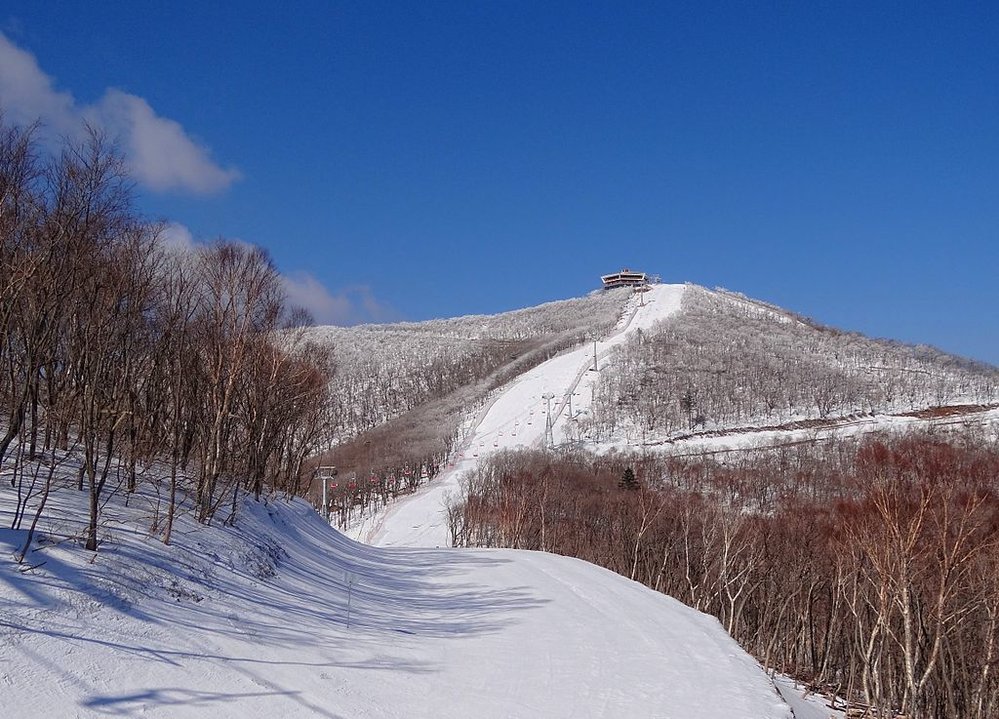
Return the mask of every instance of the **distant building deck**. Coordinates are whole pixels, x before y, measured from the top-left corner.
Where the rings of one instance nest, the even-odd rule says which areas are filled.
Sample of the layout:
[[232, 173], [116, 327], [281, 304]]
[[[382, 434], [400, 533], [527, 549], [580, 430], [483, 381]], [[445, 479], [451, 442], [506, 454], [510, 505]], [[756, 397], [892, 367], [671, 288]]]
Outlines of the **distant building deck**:
[[601, 277], [604, 289], [610, 289], [627, 286], [636, 287], [644, 286], [650, 283], [650, 279], [647, 273], [634, 271], [625, 268], [619, 272], [606, 275]]

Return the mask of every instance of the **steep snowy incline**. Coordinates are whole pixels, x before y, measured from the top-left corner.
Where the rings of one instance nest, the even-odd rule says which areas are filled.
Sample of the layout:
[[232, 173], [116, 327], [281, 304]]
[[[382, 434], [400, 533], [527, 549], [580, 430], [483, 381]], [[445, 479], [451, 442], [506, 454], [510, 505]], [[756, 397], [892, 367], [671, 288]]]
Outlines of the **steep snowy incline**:
[[391, 505], [373, 526], [367, 525], [357, 536], [361, 540], [384, 546], [410, 546], [441, 547], [450, 545], [445, 507], [449, 497], [458, 493], [460, 477], [475, 467], [480, 458], [498, 450], [541, 445], [545, 441], [547, 412], [551, 408], [553, 419], [552, 431], [557, 442], [564, 438], [570, 400], [573, 412], [589, 407], [591, 397], [587, 377], [594, 363], [594, 348], [598, 366], [614, 347], [626, 341], [629, 334], [641, 329], [646, 330], [677, 312], [685, 289], [685, 285], [654, 285], [648, 291], [632, 298], [626, 308], [620, 329], [610, 337], [555, 357], [521, 376], [499, 391], [478, 417], [454, 464], [436, 480], [413, 495]]
[[[330, 528], [303, 502], [266, 504], [245, 500], [237, 527], [197, 527], [189, 517], [178, 518], [177, 544], [167, 547], [141, 531], [145, 509], [123, 507], [115, 501], [108, 508], [114, 538], [95, 555], [47, 529], [30, 556], [34, 568], [22, 573], [7, 559], [0, 563], [0, 711], [3, 717], [109, 716], [373, 719], [561, 718], [790, 719], [791, 714], [757, 664], [731, 640], [716, 620], [599, 567], [566, 557], [510, 550], [386, 549], [357, 544]], [[24, 531], [0, 530], [0, 554], [6, 558], [24, 539]], [[83, 497], [67, 484], [53, 501], [74, 504]], [[9, 507], [0, 493], [0, 521], [9, 522]]]

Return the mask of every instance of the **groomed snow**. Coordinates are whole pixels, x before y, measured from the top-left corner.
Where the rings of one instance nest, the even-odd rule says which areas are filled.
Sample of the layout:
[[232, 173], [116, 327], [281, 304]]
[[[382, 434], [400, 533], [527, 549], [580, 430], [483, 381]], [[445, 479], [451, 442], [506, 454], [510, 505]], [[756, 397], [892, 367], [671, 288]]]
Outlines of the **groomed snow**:
[[[54, 546], [45, 541], [28, 558], [37, 568], [23, 574], [8, 560], [0, 568], [0, 717], [134, 716], [191, 717], [461, 717], [674, 717], [678, 719], [787, 719], [791, 714], [760, 667], [727, 636], [717, 621], [613, 573], [578, 560], [538, 553], [501, 550], [384, 549], [358, 544], [331, 529], [303, 502], [246, 503], [237, 526], [199, 529], [183, 518], [175, 545], [168, 547], [134, 529], [143, 512], [118, 506], [115, 499], [108, 512], [120, 521], [106, 526], [113, 539], [94, 556], [70, 541]], [[24, 535], [4, 529], [0, 542], [9, 557]], [[73, 489], [63, 489], [63, 509], [74, 503]], [[347, 624], [348, 580], [351, 585], [349, 628]]]

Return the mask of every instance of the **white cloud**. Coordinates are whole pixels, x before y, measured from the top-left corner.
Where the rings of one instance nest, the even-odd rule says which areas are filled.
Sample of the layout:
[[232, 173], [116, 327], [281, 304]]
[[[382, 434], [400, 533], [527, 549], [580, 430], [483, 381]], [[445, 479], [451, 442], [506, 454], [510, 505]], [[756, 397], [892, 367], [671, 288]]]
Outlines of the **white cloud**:
[[75, 101], [69, 93], [56, 91], [52, 85], [52, 80], [42, 72], [33, 56], [10, 42], [4, 34], [0, 31], [0, 101], [5, 112], [9, 114], [15, 122], [30, 123], [40, 118], [51, 124], [55, 130], [62, 132], [68, 130], [75, 111]]
[[159, 238], [163, 247], [172, 252], [180, 253], [187, 252], [193, 252], [197, 244], [190, 230], [185, 225], [175, 222], [169, 222], [164, 225], [160, 231]]
[[361, 285], [344, 288], [336, 293], [330, 292], [321, 282], [308, 272], [301, 271], [281, 276], [290, 304], [308, 309], [319, 325], [353, 325], [363, 323], [393, 321], [399, 319], [399, 313], [375, 297], [370, 287]]
[[241, 176], [235, 169], [224, 169], [212, 161], [206, 149], [194, 143], [176, 121], [158, 116], [145, 99], [110, 88], [88, 116], [97, 118], [97, 124], [108, 129], [113, 135], [123, 138], [126, 153], [137, 180], [156, 192], [182, 188], [200, 194], [216, 192], [226, 188]]
[[305, 308], [312, 314], [318, 324], [347, 324], [343, 321], [352, 315], [351, 303], [343, 296], [334, 296], [318, 279], [306, 272], [296, 272], [288, 275], [282, 275], [282, 279], [289, 302], [293, 305]]
[[[353, 325], [362, 323], [395, 321], [402, 318], [398, 312], [375, 297], [370, 287], [363, 285], [347, 287], [335, 293], [331, 291], [309, 272], [281, 273], [281, 280], [289, 306], [307, 309], [319, 325]], [[159, 236], [162, 246], [169, 251], [180, 254], [194, 252], [201, 244], [184, 224], [174, 222], [163, 224]], [[227, 240], [231, 242], [242, 242], [239, 240]]]
[[80, 105], [69, 92], [56, 90], [52, 79], [41, 70], [34, 56], [14, 44], [0, 31], [0, 105], [14, 122], [25, 124], [39, 120], [58, 135], [74, 136], [81, 131], [84, 121], [104, 130], [120, 141], [127, 160], [137, 180], [154, 191], [181, 190], [201, 194], [219, 192], [240, 178], [240, 173], [232, 168], [224, 168], [213, 161], [208, 150], [191, 139], [178, 122], [159, 116], [143, 98], [112, 88], [107, 89], [99, 101], [91, 105]]

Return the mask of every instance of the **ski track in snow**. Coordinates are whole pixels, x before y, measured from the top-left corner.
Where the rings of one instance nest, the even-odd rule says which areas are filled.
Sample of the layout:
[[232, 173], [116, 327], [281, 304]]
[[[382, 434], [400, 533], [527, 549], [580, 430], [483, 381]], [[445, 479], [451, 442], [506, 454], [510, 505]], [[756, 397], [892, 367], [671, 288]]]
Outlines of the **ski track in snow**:
[[[237, 527], [196, 528], [187, 517], [178, 524], [177, 543], [168, 547], [140, 532], [125, 533], [95, 555], [68, 543], [36, 550], [31, 556], [40, 566], [22, 575], [10, 561], [0, 564], [0, 714], [4, 717], [124, 716], [197, 717], [463, 718], [540, 717], [647, 717], [685, 719], [789, 719], [790, 713], [759, 666], [727, 636], [716, 620], [609, 571], [583, 561], [536, 552], [375, 547], [356, 543], [331, 529], [303, 502], [259, 504], [246, 500]], [[12, 552], [24, 534], [5, 529], [0, 535], [0, 551]], [[76, 493], [69, 489], [62, 501], [73, 502]], [[110, 507], [112, 514], [136, 514]]]

